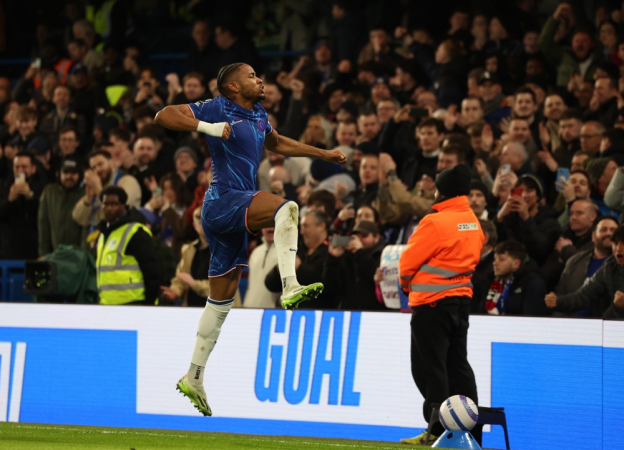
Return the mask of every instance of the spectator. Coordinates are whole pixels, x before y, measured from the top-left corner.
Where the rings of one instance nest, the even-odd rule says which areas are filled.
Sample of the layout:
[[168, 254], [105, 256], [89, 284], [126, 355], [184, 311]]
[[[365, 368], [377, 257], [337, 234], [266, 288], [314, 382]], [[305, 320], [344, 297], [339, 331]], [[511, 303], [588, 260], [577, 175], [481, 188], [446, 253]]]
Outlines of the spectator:
[[554, 212], [550, 206], [544, 206], [539, 203], [543, 196], [543, 189], [541, 183], [535, 176], [526, 174], [520, 177], [514, 187], [521, 189], [520, 195], [511, 194], [498, 213], [497, 218], [499, 239], [506, 240], [516, 240], [525, 245], [527, 254], [536, 261], [539, 266], [543, 264], [561, 233], [560, 227], [557, 221], [553, 218]]
[[400, 108], [400, 104], [395, 98], [390, 98], [379, 101], [376, 108], [377, 116], [382, 126], [390, 120], [397, 112]]
[[194, 192], [198, 185], [197, 180], [197, 176], [199, 171], [197, 155], [191, 147], [186, 146], [182, 146], [175, 151], [174, 158], [176, 172], [185, 183], [186, 187], [189, 192]]
[[571, 165], [570, 170], [584, 170], [588, 162], [592, 157], [589, 153], [579, 150], [573, 156]]
[[372, 204], [375, 202], [379, 185], [379, 156], [372, 154], [368, 154], [363, 157], [360, 165], [359, 174], [360, 182], [356, 191], [351, 192], [349, 196], [353, 199], [353, 205], [356, 210], [361, 206], [367, 204]]
[[130, 132], [124, 129], [117, 127], [110, 130], [109, 135], [111, 159], [114, 168], [123, 170], [136, 177], [138, 173], [138, 169], [135, 164], [135, 158], [130, 146], [132, 140], [132, 136]]
[[[585, 119], [597, 121], [607, 128], [612, 127], [618, 116], [618, 91], [616, 83], [610, 78], [598, 78], [595, 82], [593, 95], [589, 110], [585, 115]], [[592, 104], [596, 105], [596, 109], [592, 109]]]
[[86, 136], [86, 120], [81, 114], [77, 114], [71, 105], [71, 90], [66, 86], [60, 85], [55, 88], [52, 100], [55, 108], [46, 115], [42, 121], [39, 128], [40, 132], [45, 135], [49, 142], [56, 142], [59, 136], [59, 132], [65, 125], [72, 125], [76, 130], [80, 138]]
[[286, 169], [282, 166], [276, 166], [270, 169], [270, 180], [271, 192], [285, 199], [297, 202], [297, 195], [296, 188], [292, 183], [292, 178]]
[[600, 156], [612, 158], [619, 165], [624, 165], [624, 129], [618, 128], [613, 128], [605, 131], [603, 134], [600, 147]]
[[469, 196], [469, 205], [479, 220], [483, 221], [487, 221], [492, 213], [488, 210], [488, 206], [490, 199], [490, 194], [488, 188], [480, 181], [473, 180], [471, 184], [471, 188]]
[[25, 105], [21, 105], [17, 110], [15, 114], [15, 122], [17, 133], [14, 138], [10, 140], [7, 144], [8, 145], [16, 147], [20, 152], [25, 151], [31, 140], [35, 138], [39, 134], [35, 131], [38, 121], [37, 112], [32, 107]]
[[484, 117], [486, 122], [491, 125], [497, 125], [503, 119], [510, 116], [511, 112], [511, 108], [507, 105], [506, 100], [503, 94], [502, 86], [498, 77], [495, 73], [485, 72], [480, 76], [478, 83], [478, 94], [484, 104]]
[[[581, 251], [569, 258], [562, 273], [556, 289], [556, 295], [561, 296], [571, 294], [576, 292], [589, 282], [594, 275], [602, 266], [608, 257], [612, 255], [612, 245], [611, 238], [614, 232], [618, 227], [617, 219], [608, 216], [599, 220], [591, 236], [593, 246], [585, 251]], [[591, 307], [583, 310], [572, 313], [572, 316], [581, 317], [593, 317], [600, 318], [604, 312], [604, 309], [599, 307], [602, 303], [596, 301]]]
[[600, 122], [592, 121], [588, 121], [582, 126], [580, 134], [580, 140], [581, 150], [595, 156], [599, 154], [602, 137], [606, 129]]
[[56, 179], [56, 169], [53, 165], [52, 156], [52, 149], [50, 144], [44, 137], [38, 136], [31, 140], [26, 149], [26, 151], [34, 156], [37, 167], [37, 171], [41, 174], [45, 184]]
[[534, 261], [527, 259], [526, 249], [523, 244], [513, 241], [504, 241], [496, 245], [494, 252], [493, 272], [495, 277], [487, 294], [486, 300], [482, 305], [481, 311], [493, 315], [530, 316], [546, 316], [551, 314], [544, 306], [541, 300], [547, 291], [546, 283], [540, 277], [537, 272], [538, 268]]
[[535, 118], [538, 110], [538, 105], [534, 91], [527, 87], [519, 87], [514, 94], [514, 100], [512, 106], [512, 114], [514, 118], [526, 119], [528, 123], [530, 131], [535, 143], [539, 145], [540, 141], [539, 127], [538, 126], [541, 122]]
[[384, 29], [380, 28], [374, 28], [369, 31], [369, 43], [364, 46], [360, 53], [358, 60], [358, 64], [363, 64], [367, 62], [373, 61], [382, 65], [387, 73], [395, 73], [395, 69], [399, 63], [404, 59], [395, 52], [391, 46], [391, 41], [390, 37]]
[[557, 182], [557, 186], [561, 188], [560, 196], [565, 202], [566, 207], [565, 207], [558, 220], [562, 228], [565, 229], [569, 223], [569, 207], [577, 200], [590, 200], [590, 186], [589, 175], [582, 169], [573, 169], [570, 173], [568, 180], [563, 183], [561, 179]]
[[198, 20], [194, 23], [191, 35], [194, 43], [189, 49], [185, 62], [185, 73], [194, 72], [200, 72], [208, 80], [216, 78], [219, 68], [214, 60], [217, 50], [210, 38], [210, 31], [208, 22], [205, 20]]
[[318, 210], [326, 214], [330, 219], [335, 217], [336, 207], [336, 199], [333, 193], [324, 190], [316, 190], [310, 194], [307, 198], [306, 205], [306, 211]]
[[611, 180], [604, 197], [604, 201], [607, 207], [614, 211], [618, 212], [622, 216], [624, 212], [624, 167], [619, 167]]
[[192, 201], [191, 192], [187, 190], [183, 181], [177, 173], [172, 172], [164, 176], [160, 181], [159, 188], [152, 186], [152, 197], [145, 207], [148, 211], [155, 213], [160, 224], [160, 233], [161, 239], [167, 246], [171, 247], [177, 260], [180, 261], [182, 245], [188, 235], [188, 225], [184, 218], [184, 213], [190, 205]]
[[94, 27], [92, 23], [84, 18], [75, 22], [72, 26], [72, 31], [76, 40], [80, 40], [84, 42], [87, 50], [86, 53], [81, 61], [85, 64], [90, 72], [94, 72], [103, 65], [103, 57], [102, 53], [94, 49], [96, 35]]
[[494, 279], [494, 271], [493, 267], [494, 259], [494, 248], [497, 243], [497, 234], [496, 227], [493, 222], [486, 220], [479, 220], [485, 239], [481, 249], [480, 260], [475, 269], [475, 272], [472, 277], [473, 289], [473, 294], [471, 306], [471, 314], [481, 313], [481, 305], [485, 302], [487, 294], [491, 284]]
[[556, 149], [560, 146], [559, 127], [559, 123], [562, 113], [568, 108], [561, 96], [557, 94], [552, 94], [547, 96], [544, 102], [543, 114], [546, 121], [544, 126], [548, 132], [548, 138], [545, 139], [542, 131], [540, 129], [540, 138], [543, 145], [550, 145], [550, 149]]
[[598, 207], [601, 215], [611, 215], [617, 218], [619, 214], [607, 207], [604, 201], [604, 196], [609, 185], [617, 170], [617, 163], [609, 158], [596, 158], [589, 161], [586, 168], [590, 178], [591, 199]]
[[185, 74], [182, 80], [182, 85], [181, 87], [176, 73], [167, 75], [169, 95], [167, 101], [168, 104], [186, 104], [196, 102], [206, 98], [206, 88], [205, 79], [202, 73], [193, 71]]
[[[374, 275], [380, 264], [381, 254], [386, 244], [380, 235], [380, 230], [375, 223], [368, 221], [361, 221], [352, 229], [352, 238], [346, 247], [336, 247], [329, 243], [329, 254], [325, 263], [323, 279], [326, 280], [326, 288], [336, 296], [338, 307], [345, 310], [362, 310], [371, 311], [386, 310], [385, 306], [377, 297]], [[352, 284], [344, 284], [345, 279], [353, 280]]]
[[18, 153], [13, 159], [13, 176], [4, 181], [0, 194], [0, 259], [13, 259], [17, 260], [36, 259], [38, 255], [37, 230], [37, 213], [40, 197], [45, 185], [36, 169], [34, 155], [27, 153]]
[[248, 285], [244, 301], [243, 306], [247, 308], [276, 308], [280, 307], [280, 297], [279, 293], [275, 293], [268, 290], [265, 284], [265, 280], [267, 276], [277, 265], [277, 256], [273, 238], [275, 227], [262, 229], [262, 244], [255, 248], [252, 252], [249, 258], [249, 268]]
[[[321, 211], [314, 210], [306, 212], [300, 222], [300, 233], [303, 239], [303, 245], [299, 245], [296, 263], [296, 275], [300, 283], [306, 283], [312, 280], [321, 280], [324, 266], [328, 253], [327, 237], [328, 237], [329, 216]], [[335, 309], [335, 303], [331, 293], [324, 292], [315, 299], [306, 302], [305, 307], [311, 309]], [[276, 265], [266, 276], [265, 283], [268, 290], [275, 293], [281, 292], [282, 286], [278, 268]]]
[[134, 97], [134, 106], [148, 106], [156, 111], [160, 111], [165, 105], [164, 101], [167, 99], [167, 92], [161, 85], [155, 70], [149, 67], [144, 67], [140, 72], [136, 83]]
[[560, 22], [564, 22], [568, 24], [573, 24], [575, 20], [571, 5], [567, 3], [561, 3], [552, 16], [548, 18], [542, 29], [539, 39], [539, 48], [550, 62], [557, 67], [557, 86], [565, 88], [573, 74], [578, 73], [587, 81], [591, 80], [596, 67], [602, 60], [599, 49], [596, 49], [590, 32], [582, 28], [577, 29], [572, 36], [571, 47], [564, 47], [555, 42], [555, 35]]
[[309, 158], [301, 157], [292, 157], [286, 158], [285, 156], [266, 150], [267, 157], [260, 163], [257, 176], [258, 178], [258, 189], [270, 191], [269, 174], [270, 168], [274, 166], [284, 166], [292, 177], [292, 181], [293, 185], [298, 186], [304, 183], [309, 174], [311, 161]]
[[151, 231], [144, 225], [145, 219], [141, 213], [127, 205], [128, 197], [125, 190], [119, 186], [108, 186], [99, 193], [99, 199], [103, 212], [104, 219], [98, 223], [97, 229], [100, 233], [97, 242], [97, 252], [96, 263], [98, 287], [100, 294], [100, 303], [110, 305], [154, 305], [159, 295], [161, 272], [160, 264], [151, 237]]
[[209, 265], [211, 253], [201, 225], [201, 208], [196, 208], [193, 212], [193, 227], [198, 235], [197, 239], [183, 246], [181, 252], [182, 256], [176, 270], [176, 276], [172, 279], [169, 287], [165, 286], [160, 287], [163, 292], [163, 297], [168, 300], [174, 300], [180, 298], [183, 302], [183, 306], [200, 307], [204, 307], [210, 291], [208, 276]]
[[144, 126], [151, 124], [154, 124], [154, 118], [157, 112], [151, 106], [143, 105], [145, 106], [140, 106], [133, 109], [132, 116], [136, 126], [137, 132], [141, 132]]
[[[59, 130], [58, 137], [58, 148], [60, 152], [60, 157], [67, 157], [71, 156], [76, 158], [80, 160], [81, 156], [77, 154], [78, 150], [80, 146], [80, 140], [76, 131], [74, 127], [70, 125], [66, 125]], [[82, 161], [79, 162], [83, 165]]]
[[548, 308], [563, 312], [571, 313], [583, 310], [591, 307], [593, 314], [602, 312], [602, 319], [624, 319], [624, 278], [622, 274], [624, 263], [624, 227], [620, 226], [613, 233], [611, 237], [612, 256], [607, 259], [588, 282], [576, 292], [561, 296], [552, 292], [545, 296], [545, 303]]
[[503, 147], [499, 157], [499, 159], [501, 166], [509, 164], [510, 168], [518, 177], [532, 172], [528, 154], [524, 145], [514, 141], [507, 144]]
[[96, 226], [104, 218], [104, 213], [99, 202], [100, 195], [104, 188], [111, 186], [119, 186], [124, 190], [128, 199], [124, 204], [136, 208], [140, 207], [141, 189], [136, 179], [130, 175], [124, 175], [120, 170], [113, 167], [110, 154], [103, 150], [98, 150], [91, 153], [89, 157], [89, 169], [85, 171], [85, 195], [76, 203], [72, 213], [72, 217], [79, 225], [90, 227], [90, 231], [94, 231]]
[[361, 112], [357, 120], [357, 124], [360, 135], [356, 141], [358, 144], [367, 141], [377, 144], [379, 143], [379, 134], [381, 130], [381, 124], [376, 114], [371, 110], [366, 110]]
[[480, 98], [467, 97], [461, 101], [461, 115], [458, 121], [461, 127], [466, 128], [470, 126], [483, 120], [484, 111], [483, 106], [483, 100]]
[[[233, 23], [222, 22], [215, 26], [214, 35], [214, 40], [217, 50], [213, 61], [217, 69], [240, 61], [244, 61], [252, 67], [259, 68], [256, 51], [251, 40], [244, 39], [240, 36], [238, 31]], [[216, 75], [210, 75], [209, 79], [214, 78]]]
[[81, 186], [82, 176], [82, 168], [78, 159], [70, 157], [65, 157], [61, 164], [59, 182], [50, 184], [44, 188], [39, 202], [38, 217], [38, 255], [43, 256], [56, 250], [60, 244], [81, 246], [84, 238], [83, 233], [83, 227], [72, 220], [72, 212], [76, 203], [85, 195], [85, 187]]

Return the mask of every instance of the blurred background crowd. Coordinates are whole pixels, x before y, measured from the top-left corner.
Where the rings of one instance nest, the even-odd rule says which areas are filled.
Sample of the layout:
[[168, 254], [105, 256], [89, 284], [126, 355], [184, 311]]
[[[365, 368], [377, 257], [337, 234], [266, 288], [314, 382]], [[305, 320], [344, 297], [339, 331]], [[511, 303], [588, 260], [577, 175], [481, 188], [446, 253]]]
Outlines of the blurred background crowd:
[[[302, 284], [322, 280], [326, 292], [307, 307], [364, 310], [386, 310], [380, 284], [390, 274], [380, 265], [385, 246], [405, 244], [421, 218], [432, 212], [436, 173], [462, 163], [474, 172], [469, 202], [487, 237], [474, 278], [473, 313], [514, 315], [624, 316], [624, 298], [614, 297], [624, 282], [612, 281], [593, 298], [549, 309], [543, 299], [548, 292], [575, 293], [607, 262], [615, 260], [617, 276], [624, 278], [624, 239], [617, 234], [624, 205], [624, 13], [622, 1], [452, 1], [245, 0], [241, 1], [70, 0], [62, 2], [0, 2], [0, 111], [0, 260], [36, 260], [52, 253], [61, 245], [73, 245], [93, 254], [104, 216], [99, 194], [110, 185], [123, 188], [132, 218], [149, 226], [152, 236], [149, 261], [141, 261], [147, 302], [169, 305], [203, 306], [209, 289], [206, 278], [210, 252], [201, 230], [199, 215], [204, 193], [211, 180], [210, 151], [202, 135], [169, 131], [154, 123], [154, 115], [167, 105], [193, 102], [218, 96], [215, 79], [220, 66], [241, 61], [252, 65], [264, 81], [266, 98], [262, 103], [279, 133], [320, 148], [341, 150], [349, 157], [346, 167], [307, 158], [288, 158], [266, 151], [258, 173], [258, 187], [299, 203], [301, 212], [297, 275]], [[236, 304], [248, 307], [278, 307], [281, 289], [271, 228], [251, 241], [247, 291], [239, 294]]]

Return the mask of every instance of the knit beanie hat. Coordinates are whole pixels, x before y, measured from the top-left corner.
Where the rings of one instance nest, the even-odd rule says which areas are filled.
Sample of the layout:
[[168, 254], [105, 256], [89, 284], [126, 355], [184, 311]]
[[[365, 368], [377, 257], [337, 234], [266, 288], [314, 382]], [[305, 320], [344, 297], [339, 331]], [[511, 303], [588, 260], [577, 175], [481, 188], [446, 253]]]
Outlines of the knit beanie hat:
[[590, 180], [590, 184], [593, 185], [597, 183], [599, 179], [602, 175], [607, 165], [611, 158], [596, 158], [588, 161], [585, 169], [589, 175]]
[[440, 194], [444, 197], [448, 199], [459, 196], [469, 196], [471, 189], [471, 180], [472, 176], [471, 171], [465, 164], [459, 164], [456, 166], [442, 171], [435, 179], [435, 185]]

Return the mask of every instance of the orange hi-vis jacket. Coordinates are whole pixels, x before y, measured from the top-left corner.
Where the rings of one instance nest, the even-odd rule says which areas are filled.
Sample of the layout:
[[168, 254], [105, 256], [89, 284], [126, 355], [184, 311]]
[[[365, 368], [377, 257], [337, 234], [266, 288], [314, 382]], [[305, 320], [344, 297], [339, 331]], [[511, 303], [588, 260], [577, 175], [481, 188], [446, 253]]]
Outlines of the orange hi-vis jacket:
[[441, 202], [432, 207], [439, 213], [429, 214], [423, 218], [409, 240], [407, 246], [399, 259], [399, 278], [402, 290], [409, 292], [409, 305], [413, 307], [434, 302], [446, 297], [457, 296], [473, 297], [471, 278], [480, 259], [480, 252], [485, 239], [477, 217], [470, 208], [467, 196], [459, 196]]

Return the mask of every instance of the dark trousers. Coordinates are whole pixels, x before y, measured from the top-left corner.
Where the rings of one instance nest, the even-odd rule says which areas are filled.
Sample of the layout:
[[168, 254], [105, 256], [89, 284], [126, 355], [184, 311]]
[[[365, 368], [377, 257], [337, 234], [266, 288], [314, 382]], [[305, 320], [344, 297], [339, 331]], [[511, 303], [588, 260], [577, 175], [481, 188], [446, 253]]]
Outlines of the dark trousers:
[[[478, 405], [477, 389], [474, 373], [467, 359], [467, 336], [471, 299], [467, 297], [448, 297], [433, 303], [414, 307], [411, 322], [411, 359], [413, 379], [424, 399], [423, 410], [424, 418], [428, 423], [432, 410], [432, 404], [441, 404], [452, 395], [463, 395], [470, 398]], [[482, 426], [478, 425], [471, 431], [476, 440], [481, 443]], [[432, 433], [438, 437], [445, 430], [440, 423], [435, 423]]]

